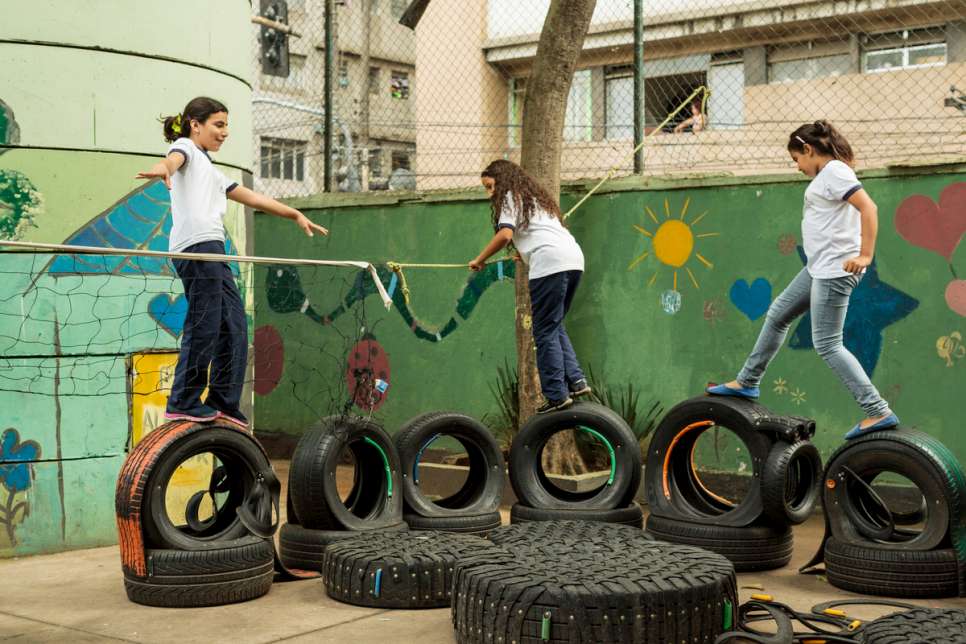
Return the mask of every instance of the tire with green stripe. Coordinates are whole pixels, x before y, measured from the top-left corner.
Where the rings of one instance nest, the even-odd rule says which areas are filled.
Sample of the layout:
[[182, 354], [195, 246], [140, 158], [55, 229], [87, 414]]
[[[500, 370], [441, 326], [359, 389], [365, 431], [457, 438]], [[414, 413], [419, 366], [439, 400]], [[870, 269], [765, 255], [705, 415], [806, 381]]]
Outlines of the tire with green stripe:
[[[966, 553], [966, 513], [962, 512], [966, 492], [966, 476], [954, 455], [937, 439], [921, 432], [903, 429], [898, 431], [878, 432], [848, 443], [835, 452], [828, 462], [823, 489], [823, 503], [832, 534], [840, 543], [884, 549], [930, 551], [950, 541], [955, 549]], [[905, 519], [900, 516], [887, 514], [869, 486], [879, 474], [900, 474], [913, 483], [923, 497], [922, 510]], [[914, 529], [901, 528], [904, 523], [922, 524]]]
[[[393, 526], [402, 522], [402, 508], [401, 475], [399, 458], [391, 439], [381, 427], [364, 419], [333, 416], [321, 420], [306, 431], [298, 442], [291, 462], [288, 491], [296, 517], [303, 527], [320, 530], [371, 530]], [[337, 488], [337, 471], [343, 450], [350, 450], [355, 462], [353, 486], [344, 502], [341, 498]]]
[[[511, 445], [509, 457], [509, 477], [514, 491], [521, 504], [535, 508], [558, 509], [614, 509], [628, 506], [636, 496], [641, 481], [642, 459], [638, 441], [626, 422], [609, 409], [595, 403], [581, 402], [563, 410], [534, 416], [519, 430]], [[603, 444], [608, 453], [610, 465], [608, 478], [604, 484], [595, 489], [581, 492], [567, 491], [553, 484], [543, 469], [542, 460], [544, 450], [549, 439], [559, 432], [572, 429], [586, 432]]]
[[453, 575], [457, 561], [461, 558], [497, 547], [476, 536], [439, 532], [378, 532], [357, 533], [354, 537], [330, 544], [325, 550], [322, 570], [324, 587], [331, 598], [354, 605], [384, 608], [436, 608], [450, 606]]

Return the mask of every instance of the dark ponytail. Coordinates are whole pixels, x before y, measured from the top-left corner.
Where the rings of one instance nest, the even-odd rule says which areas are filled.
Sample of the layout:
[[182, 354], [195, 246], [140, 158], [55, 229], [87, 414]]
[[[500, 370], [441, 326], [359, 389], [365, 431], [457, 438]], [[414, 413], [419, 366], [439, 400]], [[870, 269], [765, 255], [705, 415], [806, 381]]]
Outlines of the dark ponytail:
[[181, 137], [190, 137], [191, 122], [196, 121], [203, 125], [212, 114], [219, 112], [228, 112], [227, 108], [219, 101], [206, 97], [196, 97], [187, 104], [181, 114], [164, 117], [160, 119], [163, 124], [163, 131], [164, 139], [168, 142], [173, 142]]
[[851, 166], [854, 162], [854, 153], [846, 138], [833, 126], [826, 120], [818, 120], [813, 123], [800, 126], [790, 135], [787, 147], [789, 151], [804, 153], [805, 144], [812, 146], [818, 153], [832, 157]]

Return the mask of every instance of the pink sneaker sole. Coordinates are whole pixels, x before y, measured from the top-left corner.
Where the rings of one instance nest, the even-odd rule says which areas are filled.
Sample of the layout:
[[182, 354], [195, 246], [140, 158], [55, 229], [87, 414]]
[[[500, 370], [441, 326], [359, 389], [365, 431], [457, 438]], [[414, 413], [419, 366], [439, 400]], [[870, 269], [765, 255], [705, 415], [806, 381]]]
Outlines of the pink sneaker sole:
[[164, 416], [165, 420], [185, 420], [197, 422], [210, 422], [215, 420], [219, 417], [217, 415], [205, 417], [194, 416], [182, 413], [173, 413], [165, 411]]
[[222, 412], [217, 412], [216, 418], [224, 420], [235, 425], [240, 428], [245, 430], [249, 430], [249, 424]]

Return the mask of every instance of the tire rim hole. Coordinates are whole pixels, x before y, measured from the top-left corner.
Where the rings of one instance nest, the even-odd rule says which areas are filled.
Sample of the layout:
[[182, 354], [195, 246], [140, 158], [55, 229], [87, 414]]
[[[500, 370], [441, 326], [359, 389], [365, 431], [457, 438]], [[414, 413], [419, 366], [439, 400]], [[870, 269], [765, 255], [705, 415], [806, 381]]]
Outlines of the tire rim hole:
[[[551, 435], [540, 448], [538, 459], [538, 475], [546, 489], [558, 498], [574, 501], [588, 499], [599, 493], [613, 477], [613, 464], [611, 452], [606, 442], [596, 435], [596, 430], [591, 431], [577, 427], [559, 429]], [[554, 476], [582, 476], [600, 480], [600, 484], [581, 492], [564, 489], [552, 481]]]
[[440, 507], [449, 509], [463, 507], [473, 504], [482, 492], [488, 475], [486, 460], [481, 450], [475, 445], [458, 436], [440, 432], [430, 437], [420, 448], [413, 466], [412, 479], [418, 484], [425, 485], [431, 470], [445, 470], [445, 476], [437, 476], [429, 494], [420, 489], [428, 501]]
[[732, 511], [743, 503], [757, 483], [754, 474], [753, 460], [749, 448], [734, 431], [723, 425], [712, 425], [706, 428], [699, 428], [683, 436], [669, 456], [668, 481], [672, 499], [678, 499], [686, 504], [690, 510], [704, 516], [719, 516]]

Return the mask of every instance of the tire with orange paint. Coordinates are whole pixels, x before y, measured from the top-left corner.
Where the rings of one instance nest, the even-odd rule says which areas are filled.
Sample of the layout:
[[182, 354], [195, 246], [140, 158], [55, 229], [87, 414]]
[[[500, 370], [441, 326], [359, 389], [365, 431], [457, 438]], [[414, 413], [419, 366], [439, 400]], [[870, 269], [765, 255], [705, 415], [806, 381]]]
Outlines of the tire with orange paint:
[[[736, 398], [713, 396], [701, 396], [681, 402], [668, 411], [651, 437], [646, 464], [646, 491], [650, 514], [666, 518], [718, 526], [742, 527], [751, 525], [760, 519], [764, 512], [761, 481], [765, 464], [774, 446], [806, 441], [814, 434], [814, 420], [777, 415], [758, 403]], [[749, 470], [751, 484], [743, 499], [732, 500], [716, 494], [703, 482], [694, 462], [698, 441], [704, 432], [718, 427], [730, 430], [744, 444], [750, 457]], [[812, 508], [800, 507], [803, 512]], [[781, 524], [789, 525], [786, 518]]]
[[[227, 426], [209, 425], [195, 431], [176, 436], [165, 444], [163, 452], [148, 474], [141, 509], [146, 546], [154, 548], [187, 550], [206, 549], [210, 544], [250, 536], [250, 531], [235, 512], [250, 496], [258, 483], [260, 473], [271, 468], [267, 455], [254, 438], [245, 432]], [[166, 506], [165, 494], [168, 482], [181, 464], [190, 458], [207, 453], [213, 454], [227, 470], [229, 488], [212, 523], [201, 532], [173, 522]]]

